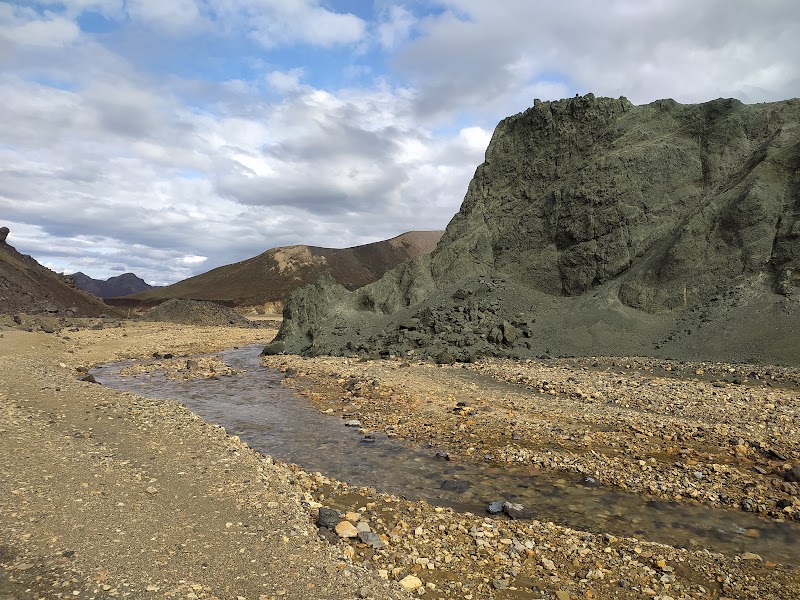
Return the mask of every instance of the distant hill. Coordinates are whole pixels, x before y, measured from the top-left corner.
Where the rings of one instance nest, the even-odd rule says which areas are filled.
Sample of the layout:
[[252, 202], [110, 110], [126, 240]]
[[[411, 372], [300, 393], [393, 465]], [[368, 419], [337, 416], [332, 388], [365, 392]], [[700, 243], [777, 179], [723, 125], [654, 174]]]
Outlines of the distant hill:
[[29, 314], [52, 313], [74, 316], [98, 316], [102, 314], [113, 314], [117, 312], [93, 296], [70, 285], [70, 280], [41, 265], [30, 256], [21, 254], [5, 241], [10, 231], [4, 226], [0, 231], [0, 313], [8, 314], [23, 313]]
[[153, 289], [110, 301], [114, 305], [127, 306], [155, 304], [171, 298], [214, 301], [264, 312], [280, 311], [284, 299], [295, 289], [315, 281], [326, 272], [346, 288], [352, 290], [377, 280], [387, 271], [408, 259], [431, 253], [442, 236], [443, 231], [415, 231], [402, 234], [392, 239], [344, 249], [334, 249], [302, 245], [274, 248], [250, 259], [215, 269], [168, 286]]
[[76, 287], [92, 294], [100, 298], [111, 298], [128, 295], [149, 290], [155, 287], [148, 284], [133, 273], [126, 273], [103, 280], [94, 279], [80, 272], [69, 275]]

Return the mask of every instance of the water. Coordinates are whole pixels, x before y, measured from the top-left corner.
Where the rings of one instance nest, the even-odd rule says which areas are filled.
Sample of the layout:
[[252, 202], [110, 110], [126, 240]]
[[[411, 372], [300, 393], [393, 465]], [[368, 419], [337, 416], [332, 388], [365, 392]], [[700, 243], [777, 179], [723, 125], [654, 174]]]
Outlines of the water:
[[[340, 416], [320, 414], [307, 400], [282, 387], [280, 372], [259, 366], [260, 345], [221, 352], [223, 360], [236, 369], [244, 369], [246, 373], [217, 380], [170, 381], [161, 375], [142, 375], [124, 378], [118, 374], [131, 361], [101, 366], [92, 372], [99, 383], [152, 398], [170, 398], [182, 403], [205, 420], [220, 425], [256, 449], [283, 462], [294, 463], [311, 472], [317, 471], [351, 485], [371, 487], [410, 499], [424, 499], [433, 504], [483, 514], [488, 501], [509, 500], [521, 504], [536, 518], [583, 530], [636, 537], [687, 548], [706, 548], [732, 556], [746, 551], [760, 554], [764, 559], [791, 564], [800, 564], [800, 525], [775, 522], [744, 511], [714, 509], [688, 504], [666, 503], [582, 483], [578, 476], [544, 474], [531, 469], [437, 460], [434, 450], [414, 449], [376, 432], [374, 443], [364, 443], [364, 436], [346, 426]], [[444, 480], [458, 480], [461, 491], [441, 489]]]

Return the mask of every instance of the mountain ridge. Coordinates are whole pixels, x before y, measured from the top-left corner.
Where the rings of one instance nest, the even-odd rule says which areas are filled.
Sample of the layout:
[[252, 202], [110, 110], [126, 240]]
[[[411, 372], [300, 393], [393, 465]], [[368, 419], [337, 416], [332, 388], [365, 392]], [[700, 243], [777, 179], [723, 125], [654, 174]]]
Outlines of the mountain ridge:
[[439, 231], [411, 231], [390, 239], [343, 249], [335, 249], [303, 245], [297, 245], [273, 248], [246, 260], [216, 268], [174, 284], [111, 300], [112, 304], [156, 303], [172, 298], [214, 301], [261, 311], [280, 311], [284, 300], [292, 290], [316, 280], [328, 271], [349, 289], [356, 289], [379, 278], [383, 273], [407, 259], [426, 254], [434, 249], [443, 232]]

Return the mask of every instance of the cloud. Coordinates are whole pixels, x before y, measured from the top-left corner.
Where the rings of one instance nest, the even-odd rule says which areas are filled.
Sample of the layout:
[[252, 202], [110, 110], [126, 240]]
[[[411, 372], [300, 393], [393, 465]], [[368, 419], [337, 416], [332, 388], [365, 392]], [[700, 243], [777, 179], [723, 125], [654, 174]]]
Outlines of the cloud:
[[[684, 102], [729, 95], [752, 101], [800, 95], [798, 6], [794, 1], [770, 0], [761, 3], [615, 0], [605, 3], [581, 0], [565, 5], [509, 0], [501, 4], [472, 0], [375, 4], [370, 22], [313, 0], [168, 0], [158, 1], [68, 0], [19, 6], [0, 3], [0, 95], [4, 102], [0, 131], [0, 214], [13, 231], [9, 242], [62, 270], [106, 278], [124, 268], [152, 282], [167, 283], [280, 246], [301, 243], [339, 248], [388, 238], [409, 229], [442, 229], [456, 212], [498, 120], [531, 106], [534, 98], [554, 99], [589, 91], [644, 102], [668, 95]], [[87, 14], [104, 14], [111, 32], [94, 34], [77, 26]]]

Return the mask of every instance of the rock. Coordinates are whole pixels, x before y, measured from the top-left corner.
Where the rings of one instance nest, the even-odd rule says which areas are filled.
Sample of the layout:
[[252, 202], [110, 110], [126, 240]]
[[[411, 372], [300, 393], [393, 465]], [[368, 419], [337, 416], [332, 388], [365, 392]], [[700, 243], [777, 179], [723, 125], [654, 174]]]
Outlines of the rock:
[[509, 584], [507, 580], [505, 579], [494, 579], [492, 582], [492, 586], [495, 590], [504, 589], [508, 588]]
[[438, 451], [437, 451], [434, 458], [443, 460], [450, 461], [450, 456], [448, 452]]
[[503, 503], [503, 512], [513, 519], [519, 519], [526, 518], [529, 516], [523, 505], [518, 503], [514, 503], [507, 501]]
[[348, 521], [342, 521], [336, 525], [334, 529], [335, 533], [341, 538], [353, 538], [357, 537], [359, 533], [355, 526]]
[[760, 555], [750, 552], [744, 552], [740, 557], [741, 559], [751, 561], [755, 560], [759, 561], [763, 561], [762, 557]]
[[359, 420], [355, 419], [350, 419], [352, 420], [347, 420], [344, 424], [345, 426], [350, 427], [355, 427], [357, 428], [361, 426], [361, 424]]
[[790, 482], [800, 482], [800, 465], [795, 465], [789, 469], [783, 471], [782, 475], [785, 481]]
[[94, 376], [90, 374], [83, 376], [79, 380], [79, 381], [92, 383], [99, 384], [96, 380]]
[[466, 491], [471, 487], [471, 482], [464, 480], [448, 479], [441, 482], [440, 489], [447, 491], [452, 491], [462, 493]]
[[195, 359], [188, 359], [186, 362], [186, 369], [189, 370], [196, 370], [200, 369], [200, 365], [198, 361]]
[[337, 510], [323, 507], [318, 509], [317, 526], [330, 529], [334, 529], [341, 520], [341, 515]]
[[368, 531], [358, 532], [358, 539], [363, 543], [375, 549], [380, 549], [386, 546], [385, 542], [382, 541], [378, 535], [372, 532]]
[[569, 592], [561, 590], [559, 590], [555, 592], [556, 598], [558, 600], [570, 600], [573, 598], [572, 597]]
[[158, 489], [153, 486], [148, 486], [145, 491], [149, 494], [152, 495], [154, 495], [158, 493]]
[[[346, 353], [347, 344], [387, 355], [411, 349], [445, 361], [459, 360], [470, 335], [477, 337], [471, 356], [496, 355], [510, 348], [533, 355], [548, 347], [556, 355], [596, 353], [630, 355], [659, 343], [662, 352], [725, 359], [752, 356], [794, 365], [800, 358], [800, 350], [789, 334], [798, 318], [798, 307], [773, 292], [785, 278], [790, 288], [798, 288], [800, 259], [791, 177], [779, 159], [797, 144], [800, 107], [792, 100], [764, 105], [746, 105], [728, 98], [687, 106], [668, 100], [635, 107], [625, 98], [599, 98], [588, 95], [551, 102], [542, 102], [499, 123], [458, 211], [434, 252], [399, 265], [376, 282], [351, 292], [329, 280], [296, 291], [287, 301], [279, 338], [290, 353]], [[587, 347], [582, 333], [587, 322], [615, 323], [617, 304], [651, 314], [653, 319], [628, 316], [623, 333], [614, 328]], [[548, 304], [548, 326], [537, 330], [540, 338], [528, 349], [519, 343], [526, 316]], [[743, 297], [740, 286], [765, 282], [765, 297]], [[702, 334], [689, 350], [683, 341], [702, 324]], [[738, 342], [722, 347], [714, 341], [723, 334]], [[767, 157], [759, 153], [767, 143], [777, 144]], [[419, 334], [430, 322], [437, 336]], [[793, 133], [773, 139], [773, 131], [789, 131]], [[450, 327], [455, 337], [448, 340], [443, 328]], [[782, 331], [778, 341], [767, 331]]]
[[499, 514], [503, 512], [504, 506], [504, 501], [493, 501], [489, 502], [486, 509], [489, 514]]
[[8, 236], [10, 232], [9, 228], [4, 226], [5, 227], [0, 227], [0, 243], [5, 243]]
[[58, 328], [51, 324], [45, 323], [44, 323], [40, 325], [40, 329], [45, 333], [46, 333], [50, 334], [58, 332]]
[[408, 575], [399, 581], [399, 585], [407, 592], [412, 592], [423, 586], [421, 579], [413, 575]]

